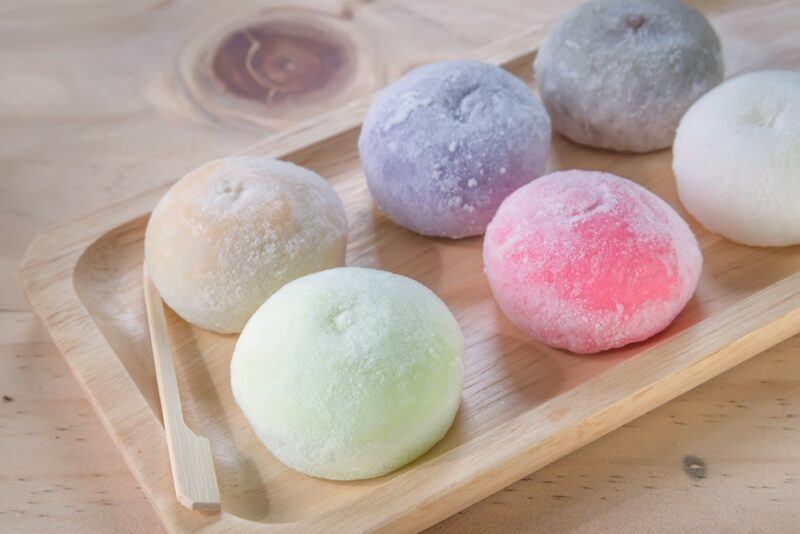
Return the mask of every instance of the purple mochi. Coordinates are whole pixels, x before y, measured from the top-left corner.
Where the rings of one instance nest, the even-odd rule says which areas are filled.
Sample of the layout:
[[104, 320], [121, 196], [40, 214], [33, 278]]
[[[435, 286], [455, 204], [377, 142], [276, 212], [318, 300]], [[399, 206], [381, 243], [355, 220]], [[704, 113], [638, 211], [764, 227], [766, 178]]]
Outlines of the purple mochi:
[[499, 67], [474, 61], [445, 61], [415, 68], [381, 92], [371, 106], [364, 122], [358, 142], [360, 156], [370, 192], [379, 208], [395, 222], [420, 234], [456, 238], [483, 234], [501, 202], [514, 190], [545, 173], [551, 137], [550, 119], [543, 105], [522, 81]]

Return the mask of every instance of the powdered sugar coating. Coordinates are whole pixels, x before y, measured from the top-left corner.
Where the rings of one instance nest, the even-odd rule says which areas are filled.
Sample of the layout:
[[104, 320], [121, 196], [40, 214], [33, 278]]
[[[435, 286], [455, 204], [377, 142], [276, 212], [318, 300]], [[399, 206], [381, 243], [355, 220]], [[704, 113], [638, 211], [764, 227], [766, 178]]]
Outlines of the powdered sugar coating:
[[279, 460], [296, 470], [317, 477], [341, 480], [372, 478], [396, 469], [420, 456], [444, 436], [452, 422], [459, 405], [463, 380], [463, 338], [458, 324], [444, 303], [432, 292], [412, 279], [382, 271], [350, 267], [323, 271], [290, 282], [272, 296], [251, 318], [238, 340], [231, 364], [231, 381], [234, 397], [260, 439]]
[[359, 152], [370, 191], [379, 208], [397, 223], [421, 234], [454, 238], [482, 234], [501, 201], [515, 189], [545, 172], [551, 133], [549, 117], [543, 106], [522, 81], [498, 67], [473, 61], [445, 61], [416, 68], [388, 87], [376, 98], [365, 119], [359, 140]]
[[800, 71], [761, 71], [743, 75], [727, 81], [705, 95], [692, 106], [681, 121], [675, 143], [673, 165], [680, 197], [689, 212], [708, 228], [740, 243], [762, 246], [786, 246], [800, 243]]
[[574, 141], [586, 145], [620, 151], [644, 152], [671, 146], [680, 118], [693, 102], [723, 79], [723, 61], [719, 39], [708, 21], [699, 11], [676, 0], [593, 0], [579, 6], [561, 21], [541, 45], [534, 63], [538, 89], [553, 121], [554, 129]]
[[485, 269], [495, 298], [509, 319], [531, 336], [548, 345], [578, 353], [594, 353], [646, 339], [668, 326], [690, 298], [696, 288], [702, 265], [702, 256], [694, 235], [677, 213], [661, 199], [635, 183], [607, 173], [571, 170], [547, 175], [519, 189], [505, 200], [487, 229], [483, 250]]
[[347, 235], [347, 222], [342, 204], [329, 184], [316, 173], [293, 164], [268, 158], [252, 157], [233, 157], [210, 162], [188, 174], [172, 186], [153, 211], [147, 227], [145, 242], [145, 255], [149, 274], [167, 304], [184, 319], [204, 328], [224, 333], [239, 332], [252, 313], [273, 293], [288, 281], [312, 272], [342, 265], [344, 261]]

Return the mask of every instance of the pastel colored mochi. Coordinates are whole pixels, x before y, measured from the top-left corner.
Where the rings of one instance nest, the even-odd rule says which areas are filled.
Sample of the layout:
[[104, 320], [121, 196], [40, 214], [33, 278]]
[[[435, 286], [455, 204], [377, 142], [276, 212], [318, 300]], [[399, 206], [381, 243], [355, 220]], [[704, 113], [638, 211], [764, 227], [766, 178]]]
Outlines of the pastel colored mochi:
[[521, 329], [540, 342], [577, 353], [594, 353], [647, 339], [668, 326], [683, 308], [695, 290], [702, 267], [702, 257], [697, 241], [687, 225], [673, 209], [661, 199], [635, 183], [608, 173], [572, 170], [547, 175], [519, 189], [505, 200], [487, 230], [483, 253], [485, 268], [494, 296], [507, 317]]
[[737, 242], [759, 246], [783, 246], [800, 244], [800, 71], [758, 71], [728, 80], [697, 101], [685, 115], [679, 126], [673, 153], [673, 164], [680, 198], [687, 210], [707, 228]]
[[259, 438], [278, 459], [295, 470], [316, 477], [339, 480], [374, 478], [399, 468], [423, 454], [447, 433], [459, 406], [463, 380], [463, 337], [457, 322], [445, 304], [433, 292], [409, 278], [382, 271], [358, 268], [338, 268], [309, 275], [287, 284], [266, 301], [247, 324], [236, 345], [231, 365], [231, 383], [234, 397]]
[[456, 238], [482, 234], [502, 200], [517, 188], [545, 172], [551, 135], [550, 120], [543, 106], [523, 82], [499, 67], [473, 61], [445, 61], [416, 68], [382, 91], [369, 109], [359, 137], [358, 147], [369, 190], [379, 208], [395, 222], [420, 234]]
[[343, 265], [347, 240], [347, 222], [343, 206], [331, 186], [314, 172], [290, 163], [263, 157], [232, 157], [210, 162], [189, 173], [172, 186], [153, 211], [147, 226], [145, 241], [145, 258], [149, 275], [167, 304], [184, 319], [203, 328], [223, 333], [239, 333], [254, 311], [273, 293], [288, 281], [312, 272]]
[[703, 14], [677, 0], [592, 0], [581, 5], [568, 14], [542, 43], [534, 63], [537, 85], [542, 99], [553, 121], [554, 129], [571, 140], [589, 146], [627, 152], [646, 152], [671, 146], [680, 118], [693, 102], [723, 80], [723, 60], [719, 38]]

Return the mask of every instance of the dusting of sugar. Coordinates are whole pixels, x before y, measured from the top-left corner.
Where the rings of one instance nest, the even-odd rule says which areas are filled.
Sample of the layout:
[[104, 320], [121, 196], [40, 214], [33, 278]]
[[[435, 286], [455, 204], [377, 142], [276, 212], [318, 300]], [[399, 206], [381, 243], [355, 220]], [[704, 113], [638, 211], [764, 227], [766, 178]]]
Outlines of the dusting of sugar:
[[238, 340], [231, 363], [231, 384], [235, 399], [260, 439], [278, 459], [300, 472], [319, 477], [346, 480], [378, 476], [407, 463], [423, 453], [445, 434], [458, 408], [463, 380], [463, 338], [455, 319], [441, 300], [417, 282], [387, 272], [356, 268], [342, 268], [316, 273], [285, 285], [257, 311]]
[[394, 127], [406, 121], [410, 115], [420, 108], [431, 105], [432, 100], [415, 91], [411, 91], [400, 94], [397, 105], [393, 112], [383, 123], [383, 130], [387, 132]]
[[145, 250], [149, 273], [165, 301], [183, 318], [202, 327], [222, 332], [239, 332], [255, 309], [271, 294], [286, 282], [298, 276], [343, 263], [347, 228], [343, 206], [329, 185], [316, 174], [293, 164], [267, 158], [237, 157], [212, 162], [191, 173], [175, 184], [153, 212], [146, 233]]
[[359, 139], [359, 151], [370, 192], [381, 210], [396, 222], [422, 234], [455, 238], [482, 233], [503, 198], [520, 186], [542, 174], [545, 170], [550, 140], [550, 124], [546, 111], [524, 83], [500, 68], [472, 61], [450, 61], [428, 65], [415, 69], [383, 91], [375, 100], [366, 117]]
[[767, 70], [748, 73], [728, 80], [705, 95], [693, 105], [681, 120], [673, 149], [673, 165], [679, 197], [688, 211], [708, 229], [736, 242], [754, 246], [786, 246], [800, 244], [800, 98], [800, 72], [783, 70]]
[[679, 120], [694, 101], [723, 80], [723, 58], [719, 39], [704, 15], [694, 8], [675, 0], [593, 0], [581, 4], [563, 19], [543, 42], [534, 62], [535, 75], [540, 94], [551, 115], [554, 129], [578, 143], [621, 151], [643, 152], [671, 146]]
[[578, 352], [595, 352], [646, 339], [668, 325], [691, 297], [700, 273], [702, 257], [696, 240], [686, 224], [664, 201], [634, 183], [609, 174], [585, 171], [564, 171], [551, 174], [523, 187], [506, 199], [488, 229], [484, 242], [484, 264], [493, 292], [501, 307], [512, 321], [534, 337], [550, 345]]

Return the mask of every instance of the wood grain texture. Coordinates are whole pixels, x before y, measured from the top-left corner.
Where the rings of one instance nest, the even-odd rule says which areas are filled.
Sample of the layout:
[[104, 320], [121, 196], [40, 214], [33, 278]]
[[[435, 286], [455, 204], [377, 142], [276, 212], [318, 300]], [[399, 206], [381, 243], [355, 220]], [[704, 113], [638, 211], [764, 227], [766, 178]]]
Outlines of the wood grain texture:
[[[436, 534], [472, 532], [671, 532], [723, 533], [746, 532], [795, 532], [800, 521], [800, 510], [796, 505], [800, 492], [800, 455], [796, 446], [800, 429], [800, 338], [795, 337], [716, 378], [567, 457], [532, 474], [431, 529]], [[687, 458], [698, 457], [705, 467], [702, 475], [685, 467]]]
[[[3, 464], [0, 525], [28, 530], [107, 531], [112, 528], [150, 533], [155, 527], [154, 518], [103, 431], [43, 331], [25, 308], [15, 272], [22, 251], [33, 235], [48, 226], [96, 207], [168, 182], [203, 160], [232, 152], [264, 132], [229, 119], [212, 119], [182, 102], [178, 89], [163, 90], [155, 67], [168, 62], [186, 36], [207, 24], [199, 20], [208, 12], [209, 28], [221, 18], [218, 5], [193, 10], [186, 2], [84, 2], [73, 7], [1, 6], [1, 39], [15, 46], [0, 47], [0, 63], [7, 74], [0, 83], [0, 155], [4, 163], [0, 185], [0, 273], [0, 337], [3, 370], [0, 385], [14, 400], [0, 405], [3, 425], [0, 451], [13, 460]], [[537, 525], [584, 531], [604, 529], [639, 519], [652, 530], [707, 530], [718, 521], [724, 531], [744, 525], [781, 531], [798, 522], [792, 508], [775, 501], [797, 501], [800, 491], [785, 473], [797, 475], [797, 459], [789, 415], [798, 410], [796, 375], [798, 343], [787, 342], [757, 359], [698, 390], [637, 421], [641, 430], [623, 429], [544, 470], [556, 483], [516, 484], [515, 500], [504, 492], [450, 520], [456, 525], [490, 532], [504, 514], [512, 531], [537, 530]], [[354, 18], [361, 28], [378, 19], [384, 26], [372, 36], [392, 36], [383, 42], [408, 43], [375, 53], [387, 78], [395, 77], [413, 64], [440, 57], [454, 57], [488, 40], [551, 18], [563, 7], [537, 2], [536, 9], [520, 8], [520, 2], [473, 3], [415, 2], [395, 3], [376, 1]], [[704, 2], [724, 40], [728, 65], [733, 68], [788, 67], [798, 56], [798, 44], [789, 30], [797, 26], [796, 6], [790, 1], [760, 2], [758, 17], [741, 1]], [[693, 448], [709, 465], [709, 478], [698, 487], [687, 486], [680, 462], [665, 452]], [[739, 398], [744, 408], [736, 408], [737, 417], [720, 418], [713, 433], [705, 421], [718, 403]], [[664, 486], [655, 491], [645, 487], [653, 469]], [[599, 489], [593, 494], [580, 485], [587, 480]], [[722, 478], [716, 465], [726, 467], [730, 478]], [[313, 2], [339, 9], [344, 3]], [[225, 3], [241, 10], [242, 3]], [[644, 518], [638, 504], [649, 511]], [[714, 513], [724, 503], [725, 513]], [[775, 421], [787, 417], [784, 427]]]
[[[462, 408], [452, 431], [435, 449], [406, 469], [373, 481], [345, 484], [310, 479], [285, 468], [264, 451], [237, 411], [228, 391], [227, 363], [233, 339], [188, 326], [173, 316], [169, 325], [181, 371], [181, 389], [188, 393], [187, 418], [212, 440], [220, 473], [224, 510], [221, 518], [191, 517], [176, 507], [164, 474], [163, 430], [147, 399], [125, 368], [141, 368], [142, 352], [135, 345], [141, 293], [137, 277], [145, 215], [163, 190], [126, 202], [43, 236], [34, 244], [22, 270], [29, 297], [46, 322], [167, 527], [180, 530], [265, 528], [298, 530], [357, 529], [406, 530], [427, 526], [532, 470], [542, 466], [796, 332], [800, 321], [800, 257], [797, 247], [777, 250], [741, 248], [695, 226], [707, 263], [698, 293], [676, 323], [654, 340], [595, 358], [581, 358], [530, 343], [498, 315], [480, 272], [480, 240], [448, 241], [424, 239], [397, 228], [375, 211], [366, 192], [354, 148], [353, 117], [360, 116], [363, 105], [353, 105], [344, 116], [334, 115], [292, 135], [275, 138], [249, 152], [279, 156], [311, 167], [327, 177], [347, 205], [352, 226], [348, 263], [384, 268], [412, 276], [433, 288], [451, 306], [467, 334], [467, 381]], [[667, 151], [638, 157], [610, 154], [577, 147], [558, 139], [552, 164], [555, 168], [592, 167], [635, 178], [677, 207]], [[499, 50], [515, 49], [518, 41], [535, 42], [537, 30], [503, 43], [477, 55], [492, 60]], [[511, 63], [516, 75], [530, 79], [530, 53]], [[124, 325], [116, 321], [122, 309], [128, 314]]]

